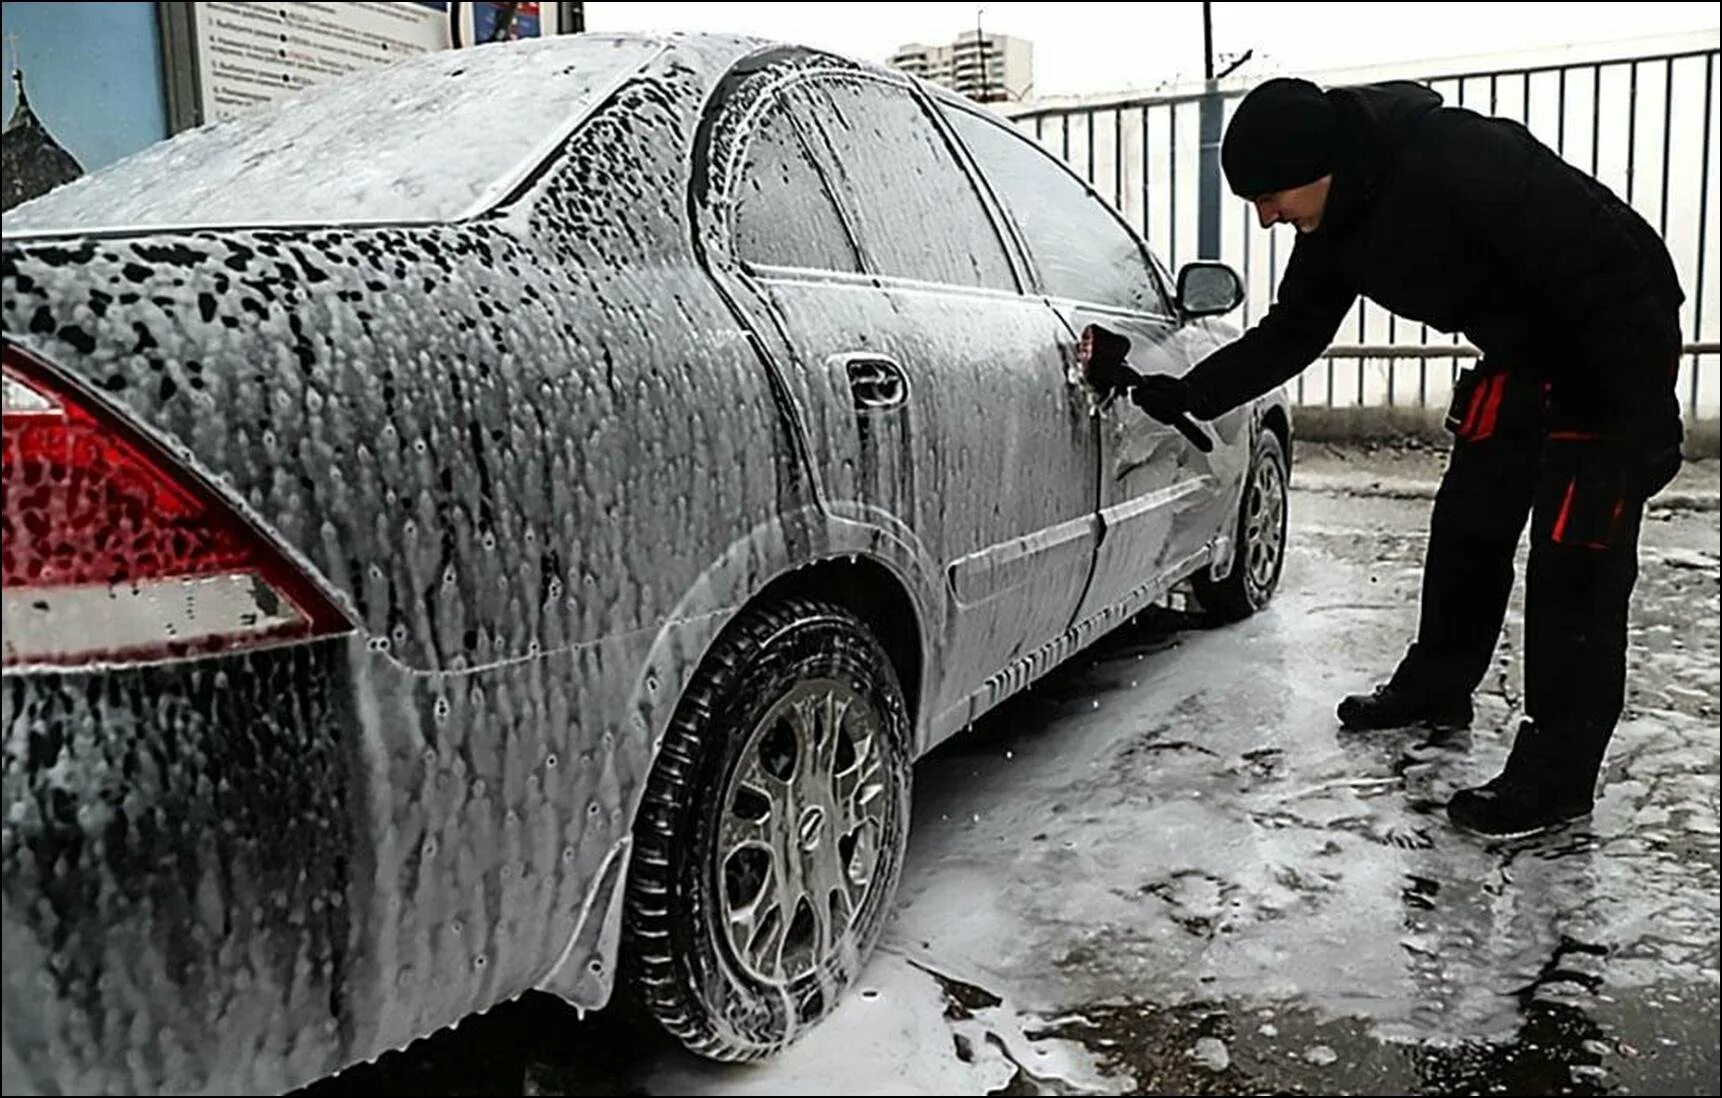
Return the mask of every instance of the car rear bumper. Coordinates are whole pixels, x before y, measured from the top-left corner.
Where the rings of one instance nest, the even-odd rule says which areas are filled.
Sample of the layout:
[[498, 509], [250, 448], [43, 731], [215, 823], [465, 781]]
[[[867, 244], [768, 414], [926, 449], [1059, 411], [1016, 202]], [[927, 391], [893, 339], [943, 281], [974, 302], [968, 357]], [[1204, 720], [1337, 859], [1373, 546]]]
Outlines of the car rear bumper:
[[275, 1092], [340, 1066], [354, 1039], [354, 896], [356, 796], [354, 712], [346, 641], [332, 640], [220, 657], [93, 671], [6, 675], [0, 688], [4, 733], [4, 819], [0, 831], [0, 915], [4, 923], [4, 1088], [7, 1093]]
[[640, 668], [648, 633], [449, 674], [413, 672], [360, 635], [176, 663], [72, 672], [6, 674], [0, 681], [0, 718], [5, 744], [0, 850], [0, 918], [4, 919], [3, 1083], [5, 1092], [278, 1093], [407, 1043], [542, 982], [554, 968], [607, 974], [574, 987], [575, 1001], [596, 1008], [608, 991], [614, 941], [581, 921], [631, 830], [632, 808], [652, 763], [653, 709], [624, 724], [618, 691], [603, 684]]

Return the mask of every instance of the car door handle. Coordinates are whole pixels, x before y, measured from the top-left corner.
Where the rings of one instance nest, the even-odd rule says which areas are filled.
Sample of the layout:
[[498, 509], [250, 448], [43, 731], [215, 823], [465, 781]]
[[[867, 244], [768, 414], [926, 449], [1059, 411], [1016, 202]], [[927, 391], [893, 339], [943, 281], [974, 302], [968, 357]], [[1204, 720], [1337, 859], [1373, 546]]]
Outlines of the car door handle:
[[873, 412], [898, 408], [906, 404], [908, 392], [908, 382], [906, 373], [901, 365], [891, 357], [871, 352], [856, 352], [837, 355], [836, 360], [844, 370], [857, 411]]

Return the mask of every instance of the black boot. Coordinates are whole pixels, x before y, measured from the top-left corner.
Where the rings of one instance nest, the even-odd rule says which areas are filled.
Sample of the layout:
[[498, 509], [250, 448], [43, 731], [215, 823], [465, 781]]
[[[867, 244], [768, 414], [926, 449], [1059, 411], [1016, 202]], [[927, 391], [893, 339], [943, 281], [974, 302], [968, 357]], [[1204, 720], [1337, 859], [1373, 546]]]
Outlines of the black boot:
[[1558, 752], [1552, 736], [1529, 721], [1522, 722], [1503, 772], [1479, 788], [1457, 790], [1448, 803], [1449, 819], [1458, 827], [1489, 837], [1519, 837], [1553, 829], [1591, 813], [1597, 766], [1589, 762], [1590, 753], [1575, 743]]
[[1432, 732], [1450, 732], [1469, 728], [1474, 716], [1470, 694], [1454, 694], [1403, 684], [1396, 680], [1375, 688], [1370, 694], [1351, 695], [1342, 700], [1336, 712], [1344, 729], [1361, 731], [1420, 726]]

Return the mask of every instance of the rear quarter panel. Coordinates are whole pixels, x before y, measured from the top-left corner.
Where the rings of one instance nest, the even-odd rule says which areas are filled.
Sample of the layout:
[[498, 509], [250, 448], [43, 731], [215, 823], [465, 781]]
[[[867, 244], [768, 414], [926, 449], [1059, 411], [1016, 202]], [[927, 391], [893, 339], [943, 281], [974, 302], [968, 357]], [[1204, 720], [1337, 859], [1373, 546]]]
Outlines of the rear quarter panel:
[[[50, 999], [21, 1014], [7, 984], [8, 1088], [15, 1053], [84, 1087], [202, 1091], [295, 1084], [413, 1038], [541, 981], [593, 1006], [608, 994], [612, 968], [595, 883], [613, 880], [662, 730], [706, 646], [750, 590], [821, 547], [809, 490], [756, 357], [694, 259], [687, 224], [687, 148], [706, 84], [693, 67], [669, 65], [600, 109], [554, 166], [497, 213], [453, 226], [221, 231], [9, 241], [0, 260], [0, 321], [6, 334], [157, 437], [321, 579], [359, 627], [351, 638], [319, 649], [332, 666], [267, 683], [282, 706], [320, 705], [302, 744], [266, 774], [221, 752], [193, 752], [142, 797], [95, 805], [108, 759], [183, 741], [175, 710], [222, 723], [209, 690], [265, 688], [201, 679], [118, 695], [95, 737], [70, 736], [32, 755], [28, 737], [73, 685], [67, 678], [9, 674], [4, 696], [7, 821], [26, 801], [58, 806], [6, 825], [8, 969], [15, 935], [51, 970], [95, 966], [88, 999]], [[150, 901], [163, 850], [141, 827], [169, 806], [196, 819], [195, 804], [225, 821], [176, 857], [182, 909]], [[257, 792], [263, 780], [341, 792], [317, 801], [318, 842], [302, 842], [306, 822]], [[261, 850], [282, 875], [316, 885], [259, 895], [254, 875], [235, 873]], [[184, 918], [202, 959], [189, 969], [166, 958], [165, 918]], [[48, 853], [61, 905], [41, 903], [42, 880], [21, 866]], [[342, 910], [311, 947], [299, 929], [313, 905]], [[139, 944], [135, 955], [95, 952], [104, 927]], [[257, 1033], [248, 1001], [295, 1023]], [[235, 818], [220, 807], [224, 787], [256, 808]], [[176, 1053], [136, 1057], [138, 1039]]]

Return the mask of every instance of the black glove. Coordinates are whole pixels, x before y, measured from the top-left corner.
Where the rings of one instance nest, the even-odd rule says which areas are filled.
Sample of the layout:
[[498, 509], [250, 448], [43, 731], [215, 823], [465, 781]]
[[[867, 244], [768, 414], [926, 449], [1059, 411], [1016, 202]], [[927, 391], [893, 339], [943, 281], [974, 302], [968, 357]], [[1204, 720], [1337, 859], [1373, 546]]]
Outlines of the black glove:
[[1208, 453], [1214, 449], [1214, 441], [1207, 431], [1198, 425], [1192, 413], [1196, 400], [1196, 394], [1185, 380], [1173, 376], [1156, 374], [1142, 376], [1133, 387], [1131, 393], [1132, 401], [1147, 415], [1176, 429], [1201, 452]]
[[1150, 416], [1177, 429], [1203, 453], [1211, 452], [1215, 442], [1187, 415], [1195, 396], [1182, 380], [1164, 375], [1143, 375], [1126, 365], [1124, 359], [1130, 347], [1128, 338], [1098, 325], [1089, 325], [1083, 330], [1079, 352], [1088, 381], [1103, 396], [1102, 407], [1107, 407], [1119, 393], [1128, 391], [1133, 402]]
[[1190, 413], [1194, 403], [1194, 395], [1183, 379], [1167, 375], [1156, 374], [1142, 376], [1135, 384], [1131, 393], [1132, 401], [1147, 415], [1163, 423], [1175, 425]]

